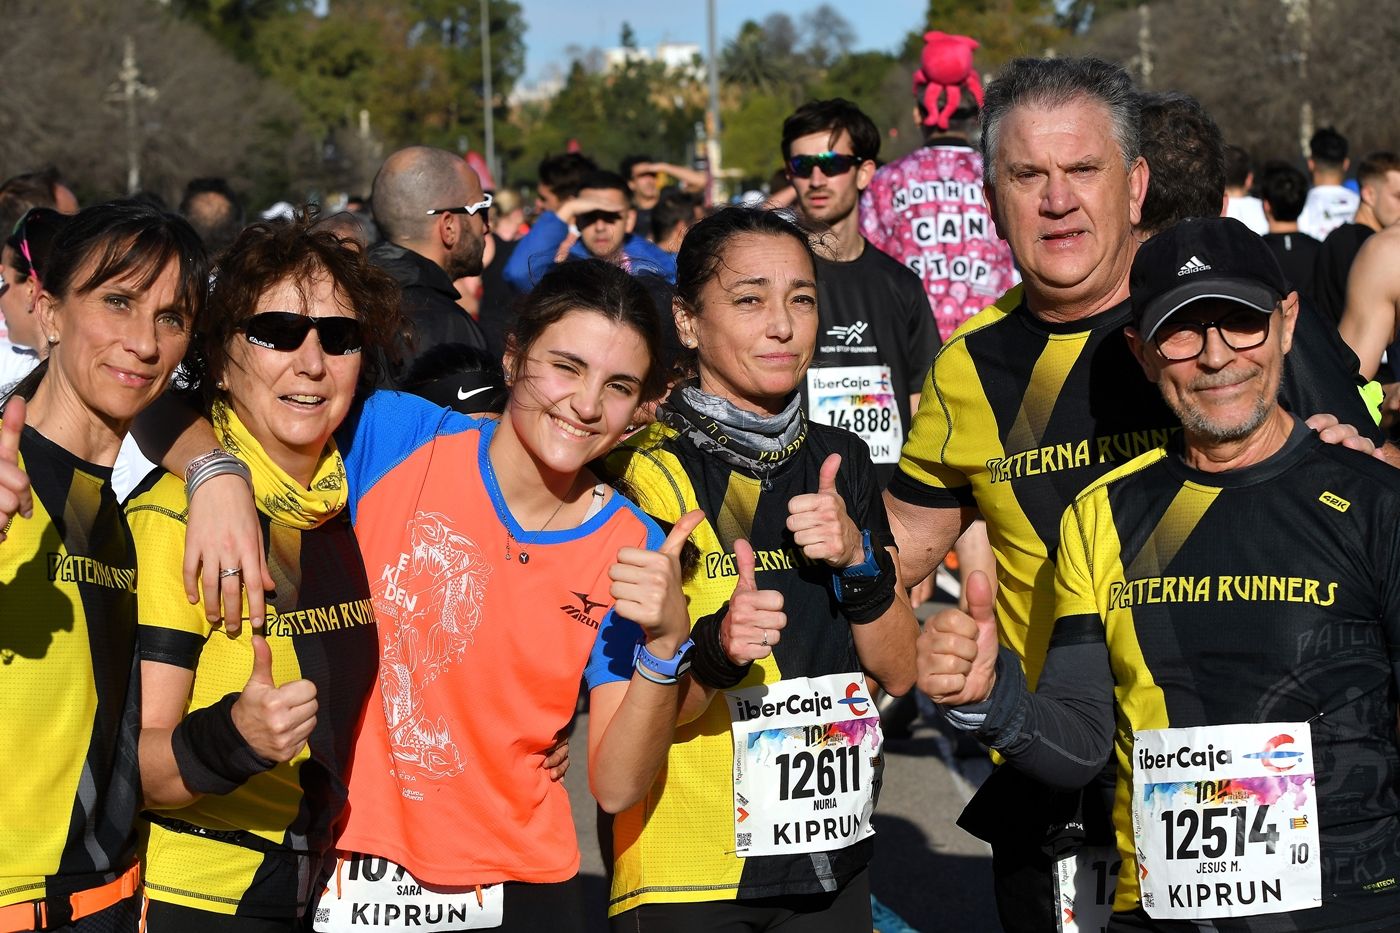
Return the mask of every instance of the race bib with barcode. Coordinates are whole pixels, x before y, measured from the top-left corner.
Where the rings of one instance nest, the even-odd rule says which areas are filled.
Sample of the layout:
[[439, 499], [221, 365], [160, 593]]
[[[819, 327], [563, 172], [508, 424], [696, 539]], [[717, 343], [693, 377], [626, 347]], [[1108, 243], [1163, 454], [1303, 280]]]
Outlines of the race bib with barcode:
[[314, 909], [313, 928], [317, 933], [392, 933], [408, 929], [439, 933], [450, 931], [497, 928], [503, 923], [503, 893], [501, 884], [480, 887], [448, 888], [425, 885], [417, 881], [406, 869], [387, 859], [355, 853], [338, 853], [334, 872]]
[[870, 823], [881, 780], [883, 739], [878, 714], [861, 673], [849, 673], [810, 678], [791, 678], [772, 684], [726, 692], [734, 741], [734, 809], [736, 852], [741, 857], [819, 852], [843, 848], [874, 835]]
[[1320, 906], [1321, 886], [1315, 779], [1310, 728], [1307, 723], [1263, 723], [1137, 731], [1133, 753], [1133, 821], [1142, 907], [1153, 918], [1201, 920], [1294, 911]]

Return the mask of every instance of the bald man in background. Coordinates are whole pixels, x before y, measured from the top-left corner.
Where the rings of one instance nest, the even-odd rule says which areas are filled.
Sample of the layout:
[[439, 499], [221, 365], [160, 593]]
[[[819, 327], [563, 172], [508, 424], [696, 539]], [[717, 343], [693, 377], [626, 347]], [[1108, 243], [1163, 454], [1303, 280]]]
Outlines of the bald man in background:
[[415, 146], [396, 151], [387, 158], [374, 180], [371, 198], [373, 213], [383, 238], [370, 252], [370, 259], [396, 279], [402, 287], [402, 308], [411, 330], [403, 340], [401, 365], [405, 370], [422, 353], [441, 344], [458, 343], [486, 349], [486, 343], [478, 324], [458, 305], [454, 279], [481, 274], [484, 243], [489, 228], [480, 179], [462, 158], [443, 149]]

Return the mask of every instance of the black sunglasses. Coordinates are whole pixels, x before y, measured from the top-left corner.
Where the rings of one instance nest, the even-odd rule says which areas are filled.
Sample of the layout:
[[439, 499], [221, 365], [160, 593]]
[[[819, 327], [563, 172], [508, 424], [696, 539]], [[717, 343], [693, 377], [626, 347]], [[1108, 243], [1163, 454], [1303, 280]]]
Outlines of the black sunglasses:
[[329, 355], [348, 355], [360, 352], [363, 346], [363, 335], [360, 321], [354, 318], [337, 316], [315, 317], [284, 311], [269, 311], [253, 315], [242, 326], [246, 339], [254, 345], [283, 352], [295, 351], [301, 347], [312, 328], [316, 329], [322, 350]]
[[606, 223], [611, 224], [619, 222], [624, 218], [624, 214], [616, 211], [596, 210], [583, 213], [576, 217], [576, 227], [581, 230], [591, 226], [601, 220]]
[[810, 178], [815, 168], [820, 168], [823, 174], [828, 177], [841, 175], [860, 165], [864, 160], [857, 156], [829, 151], [813, 155], [800, 155], [791, 157], [788, 162], [788, 167], [791, 174], [800, 178]]

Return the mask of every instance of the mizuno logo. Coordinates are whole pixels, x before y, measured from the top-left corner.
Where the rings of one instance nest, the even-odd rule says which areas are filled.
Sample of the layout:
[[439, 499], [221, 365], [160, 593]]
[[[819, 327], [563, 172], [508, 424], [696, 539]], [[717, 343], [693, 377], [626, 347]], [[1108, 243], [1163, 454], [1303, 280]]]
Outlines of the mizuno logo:
[[571, 591], [581, 601], [579, 606], [566, 605], [559, 607], [563, 612], [574, 620], [587, 625], [595, 629], [599, 627], [599, 620], [594, 619], [591, 614], [593, 609], [605, 607], [606, 603], [591, 600], [587, 594]]
[[1176, 275], [1181, 276], [1193, 273], [1210, 270], [1211, 266], [1203, 262], [1197, 257], [1193, 255], [1178, 271]]
[[829, 329], [826, 335], [843, 341], [846, 346], [863, 342], [863, 334], [868, 328], [868, 322], [862, 321], [850, 325], [836, 326]]
[[457, 398], [460, 400], [465, 400], [486, 391], [490, 390], [492, 386], [483, 386], [469, 391], [465, 391], [460, 388], [457, 391]]

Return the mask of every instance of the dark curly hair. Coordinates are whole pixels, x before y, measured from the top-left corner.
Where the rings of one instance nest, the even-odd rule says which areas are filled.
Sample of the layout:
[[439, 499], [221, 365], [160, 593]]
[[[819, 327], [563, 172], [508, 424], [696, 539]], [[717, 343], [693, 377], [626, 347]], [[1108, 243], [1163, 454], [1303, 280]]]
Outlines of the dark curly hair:
[[355, 241], [315, 227], [315, 211], [308, 209], [298, 212], [291, 221], [258, 222], [244, 229], [219, 259], [203, 314], [195, 319], [194, 334], [184, 366], [186, 386], [197, 389], [206, 412], [218, 396], [217, 381], [229, 362], [229, 344], [256, 310], [264, 293], [289, 279], [303, 296], [314, 282], [327, 275], [334, 281], [338, 298], [361, 322], [364, 342], [357, 394], [365, 393], [381, 382], [385, 370], [397, 357], [395, 337], [403, 327], [400, 305], [400, 287], [389, 275], [370, 263], [364, 250]]
[[1139, 228], [1150, 235], [1166, 229], [1185, 219], [1220, 216], [1226, 185], [1226, 161], [1224, 140], [1217, 124], [1198, 101], [1186, 94], [1172, 92], [1142, 96], [1140, 123], [1141, 153], [1149, 165], [1148, 190], [1143, 204]]

